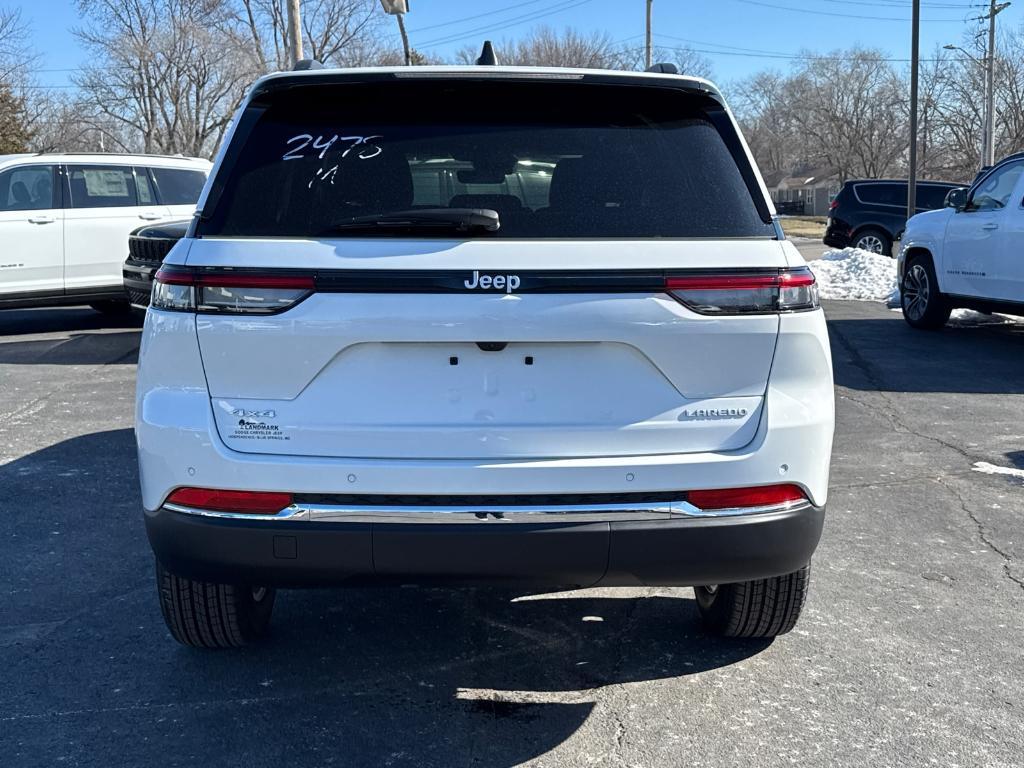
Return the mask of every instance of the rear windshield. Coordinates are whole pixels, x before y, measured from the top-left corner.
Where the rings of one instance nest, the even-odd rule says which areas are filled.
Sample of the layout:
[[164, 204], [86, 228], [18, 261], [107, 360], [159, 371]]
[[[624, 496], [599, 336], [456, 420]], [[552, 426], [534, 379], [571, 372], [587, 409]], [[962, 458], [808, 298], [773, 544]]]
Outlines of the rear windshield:
[[[666, 238], [774, 236], [767, 214], [755, 205], [753, 177], [724, 112], [714, 102], [673, 89], [571, 83], [463, 82], [423, 80], [371, 84], [306, 86], [278, 93], [250, 127], [244, 121], [209, 199], [198, 234], [212, 236], [327, 237], [410, 236], [399, 229], [332, 231], [338, 222], [418, 209], [489, 209], [498, 212], [501, 227], [495, 232], [471, 231], [457, 237], [560, 238]], [[435, 228], [414, 234], [453, 237], [453, 231]]]

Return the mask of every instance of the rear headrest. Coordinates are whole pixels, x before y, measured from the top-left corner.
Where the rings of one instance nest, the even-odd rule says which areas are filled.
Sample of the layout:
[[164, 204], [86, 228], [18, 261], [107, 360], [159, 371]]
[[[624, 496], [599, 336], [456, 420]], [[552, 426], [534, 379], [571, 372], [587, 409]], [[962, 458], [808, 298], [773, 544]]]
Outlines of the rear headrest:
[[12, 195], [16, 203], [20, 205], [27, 205], [31, 203], [31, 197], [28, 188], [24, 182], [18, 181], [12, 184], [11, 189]]
[[325, 168], [322, 180], [313, 182], [313, 188], [327, 199], [337, 200], [340, 212], [353, 209], [377, 212], [410, 208], [413, 198], [413, 181], [408, 162], [402, 153], [385, 151], [375, 157], [360, 159], [354, 152], [340, 162], [333, 177], [328, 175], [330, 168]]

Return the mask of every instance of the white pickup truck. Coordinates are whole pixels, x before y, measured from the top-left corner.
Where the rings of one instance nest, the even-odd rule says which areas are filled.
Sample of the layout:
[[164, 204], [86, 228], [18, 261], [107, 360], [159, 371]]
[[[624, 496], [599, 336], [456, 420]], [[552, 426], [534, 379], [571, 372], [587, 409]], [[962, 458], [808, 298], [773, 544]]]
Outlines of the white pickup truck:
[[916, 215], [908, 221], [897, 257], [903, 316], [912, 327], [933, 330], [943, 327], [954, 308], [962, 307], [985, 312], [997, 312], [1024, 316], [1024, 152], [1006, 157], [970, 187], [952, 190], [948, 195], [945, 208]]

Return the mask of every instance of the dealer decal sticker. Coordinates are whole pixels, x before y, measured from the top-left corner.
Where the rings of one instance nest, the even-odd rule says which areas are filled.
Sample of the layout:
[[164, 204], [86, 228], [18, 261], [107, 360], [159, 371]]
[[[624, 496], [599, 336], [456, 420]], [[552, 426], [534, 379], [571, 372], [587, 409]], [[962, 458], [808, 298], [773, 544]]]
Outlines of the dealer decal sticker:
[[284, 441], [291, 440], [289, 436], [285, 435], [278, 425], [261, 419], [243, 417], [238, 420], [235, 429], [228, 435], [231, 439], [254, 440], [277, 440]]

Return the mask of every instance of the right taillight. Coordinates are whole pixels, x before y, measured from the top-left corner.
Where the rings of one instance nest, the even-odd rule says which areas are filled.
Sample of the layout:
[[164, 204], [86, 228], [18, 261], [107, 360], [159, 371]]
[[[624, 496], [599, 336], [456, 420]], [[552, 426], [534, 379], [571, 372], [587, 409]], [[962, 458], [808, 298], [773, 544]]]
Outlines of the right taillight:
[[665, 282], [668, 293], [690, 309], [701, 314], [713, 315], [756, 314], [810, 310], [819, 307], [818, 293], [813, 273], [807, 267], [770, 274], [718, 274], [668, 277]]
[[303, 275], [261, 275], [248, 273], [234, 274], [206, 274], [185, 269], [161, 267], [155, 276], [150, 306], [157, 309], [192, 312], [242, 314], [274, 314], [290, 308], [310, 295], [315, 289], [314, 277]]

